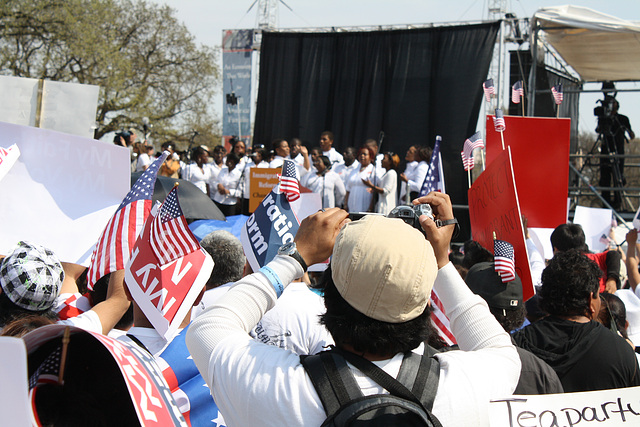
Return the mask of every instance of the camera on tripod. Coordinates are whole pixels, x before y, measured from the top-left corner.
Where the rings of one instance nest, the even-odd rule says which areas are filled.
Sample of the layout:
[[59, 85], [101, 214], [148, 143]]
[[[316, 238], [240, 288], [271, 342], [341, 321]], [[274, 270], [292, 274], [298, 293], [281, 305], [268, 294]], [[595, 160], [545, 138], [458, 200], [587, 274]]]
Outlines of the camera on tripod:
[[614, 107], [616, 101], [615, 97], [607, 94], [603, 100], [597, 100], [596, 104], [600, 103], [600, 106], [594, 107], [594, 115], [598, 117], [599, 119], [612, 118], [615, 112], [615, 105]]

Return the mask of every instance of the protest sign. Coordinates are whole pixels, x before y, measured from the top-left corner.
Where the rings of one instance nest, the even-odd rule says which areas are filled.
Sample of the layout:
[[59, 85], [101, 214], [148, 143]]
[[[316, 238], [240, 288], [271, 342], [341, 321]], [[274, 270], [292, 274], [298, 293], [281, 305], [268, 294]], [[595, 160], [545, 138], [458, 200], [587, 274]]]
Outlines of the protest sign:
[[281, 168], [249, 168], [250, 180], [250, 190], [251, 188], [249, 206], [249, 212], [253, 213], [260, 203], [271, 191], [279, 182], [278, 176], [281, 172]]
[[0, 146], [6, 148], [16, 144], [21, 154], [15, 164], [0, 182], [0, 193], [4, 197], [0, 206], [0, 221], [5, 225], [0, 236], [0, 254], [5, 253], [20, 240], [37, 242], [54, 251], [61, 260], [87, 266], [94, 246], [107, 223], [129, 190], [130, 186], [130, 154], [128, 149], [94, 140], [47, 130], [4, 123], [0, 123]]
[[535, 292], [533, 286], [521, 218], [520, 208], [509, 148], [492, 161], [485, 170], [473, 184], [468, 193], [471, 226], [473, 239], [477, 241], [490, 252], [494, 246], [493, 235], [495, 231], [497, 239], [509, 242], [514, 248], [516, 271], [522, 282], [524, 301], [533, 296]]
[[133, 249], [130, 260], [125, 269], [125, 282], [132, 297], [159, 334], [163, 336], [168, 340], [172, 338], [208, 280], [214, 264], [209, 254], [201, 248], [182, 257], [163, 265], [159, 265], [159, 261], [151, 247], [150, 236], [153, 221], [157, 213], [154, 209], [147, 219], [142, 234], [138, 239]]
[[32, 419], [32, 412], [29, 404], [28, 393], [28, 386], [27, 353], [24, 341], [19, 337], [0, 337], [0, 378], [2, 378], [3, 385], [0, 389], [0, 408], [4, 425], [21, 426], [34, 425]]
[[586, 243], [590, 250], [594, 252], [602, 252], [608, 248], [608, 238], [611, 228], [613, 215], [612, 210], [608, 209], [584, 207], [585, 206], [576, 206], [573, 223], [581, 225], [584, 231]]
[[606, 426], [637, 425], [640, 421], [640, 387], [625, 388], [596, 391], [559, 394], [529, 395], [515, 395], [500, 399], [491, 400], [489, 410], [491, 427], [535, 427], [558, 426]]
[[7, 148], [7, 149], [0, 147], [0, 181], [4, 177], [13, 166], [19, 157], [20, 153], [19, 149], [15, 143], [13, 145]]
[[[515, 180], [518, 185], [518, 194], [521, 211], [528, 219], [528, 227], [553, 228], [567, 221], [567, 208], [570, 129], [570, 119], [505, 116], [506, 128], [503, 133], [505, 144], [510, 147]], [[486, 117], [486, 159], [488, 167], [502, 152], [501, 132], [495, 131], [491, 116]]]

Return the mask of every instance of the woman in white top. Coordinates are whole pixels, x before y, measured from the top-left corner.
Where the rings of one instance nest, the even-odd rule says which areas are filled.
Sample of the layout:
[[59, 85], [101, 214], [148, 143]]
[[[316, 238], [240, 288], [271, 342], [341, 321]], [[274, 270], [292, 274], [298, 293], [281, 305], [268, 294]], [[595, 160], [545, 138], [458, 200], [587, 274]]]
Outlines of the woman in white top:
[[251, 193], [250, 184], [250, 168], [269, 168], [269, 163], [264, 160], [266, 156], [266, 151], [263, 149], [255, 149], [250, 157], [251, 161], [247, 162], [243, 168], [241, 174], [243, 177], [242, 181], [243, 185], [242, 191], [243, 195], [242, 204], [242, 215], [250, 215], [249, 208], [249, 201]]
[[375, 186], [370, 180], [363, 180], [364, 184], [370, 188], [375, 192], [379, 194], [375, 209], [376, 212], [386, 215], [394, 208], [396, 207], [397, 175], [396, 169], [400, 161], [399, 157], [395, 154], [389, 152], [384, 154], [381, 165], [385, 172], [383, 176], [379, 177]]
[[151, 157], [153, 153], [153, 146], [142, 143], [134, 143], [134, 152], [138, 153], [136, 160], [136, 167], [135, 172], [141, 172], [147, 169], [151, 165], [152, 161]]
[[331, 162], [329, 158], [323, 155], [316, 158], [314, 166], [318, 172], [310, 172], [302, 177], [301, 184], [309, 189], [313, 192], [321, 194], [322, 208], [341, 207], [346, 191], [344, 185], [340, 176], [331, 170]]
[[182, 178], [193, 183], [195, 185], [206, 194], [210, 195], [209, 186], [209, 182], [211, 178], [211, 170], [208, 164], [209, 160], [209, 149], [205, 146], [199, 146], [194, 149], [193, 155], [194, 162], [187, 165], [183, 168], [181, 174]]
[[214, 188], [212, 183], [213, 190], [212, 191], [213, 195], [212, 199], [225, 216], [238, 215], [238, 202], [240, 197], [242, 197], [240, 185], [241, 169], [236, 167], [239, 162], [239, 158], [233, 153], [227, 154], [226, 166], [220, 172], [217, 177], [217, 184]]
[[374, 167], [371, 162], [374, 157], [373, 149], [364, 146], [359, 149], [358, 158], [361, 167], [351, 172], [346, 182], [346, 193], [344, 205], [348, 212], [364, 212], [368, 211], [372, 198], [372, 190], [364, 184], [364, 181], [372, 178], [374, 171]]
[[275, 155], [274, 159], [270, 163], [269, 168], [277, 168], [282, 166], [285, 159], [289, 158], [290, 150], [289, 146], [287, 141], [282, 139], [276, 139], [272, 144]]

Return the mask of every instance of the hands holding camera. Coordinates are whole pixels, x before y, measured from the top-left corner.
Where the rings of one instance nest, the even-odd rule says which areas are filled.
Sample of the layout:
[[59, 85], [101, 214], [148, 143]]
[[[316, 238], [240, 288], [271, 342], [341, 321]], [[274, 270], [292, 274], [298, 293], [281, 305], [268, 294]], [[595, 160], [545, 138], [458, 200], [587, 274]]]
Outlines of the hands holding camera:
[[452, 204], [448, 195], [440, 192], [432, 192], [427, 195], [413, 200], [413, 205], [428, 204], [431, 206], [432, 210], [433, 219], [426, 215], [420, 215], [419, 220], [422, 227], [426, 234], [428, 240], [431, 244], [434, 250], [438, 266], [440, 269], [449, 262], [448, 252], [449, 250], [449, 245], [455, 229], [455, 223], [438, 226], [435, 221], [443, 222], [447, 222], [454, 219]]

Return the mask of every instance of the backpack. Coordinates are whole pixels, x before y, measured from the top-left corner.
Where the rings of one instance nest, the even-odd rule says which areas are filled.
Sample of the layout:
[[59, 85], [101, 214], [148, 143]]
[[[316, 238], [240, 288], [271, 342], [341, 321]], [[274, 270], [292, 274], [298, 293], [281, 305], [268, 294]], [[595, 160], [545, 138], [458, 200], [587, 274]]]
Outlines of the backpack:
[[[405, 354], [397, 380], [371, 362], [355, 354], [335, 348], [310, 356], [301, 356], [301, 362], [310, 378], [321, 400], [328, 417], [321, 426], [426, 426], [441, 427], [439, 420], [430, 412], [433, 406], [439, 379], [439, 363], [437, 359], [410, 352]], [[387, 390], [391, 394], [377, 394], [364, 396], [346, 362], [347, 361]]]

